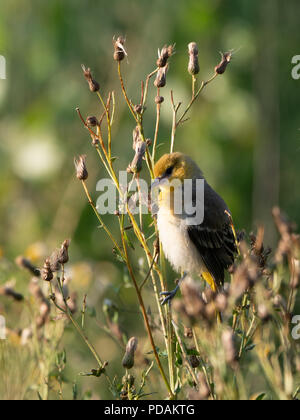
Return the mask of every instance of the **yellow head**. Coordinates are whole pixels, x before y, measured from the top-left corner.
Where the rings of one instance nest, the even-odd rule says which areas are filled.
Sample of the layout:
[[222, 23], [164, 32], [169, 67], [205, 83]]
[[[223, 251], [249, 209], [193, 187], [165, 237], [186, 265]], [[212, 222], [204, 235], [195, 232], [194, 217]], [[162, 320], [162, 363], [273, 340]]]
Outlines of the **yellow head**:
[[171, 182], [172, 180], [177, 179], [182, 182], [186, 179], [192, 179], [196, 177], [203, 177], [202, 173], [200, 169], [194, 161], [189, 157], [181, 153], [177, 152], [176, 153], [168, 154], [163, 155], [156, 164], [154, 170], [154, 174], [158, 183], [166, 179]]

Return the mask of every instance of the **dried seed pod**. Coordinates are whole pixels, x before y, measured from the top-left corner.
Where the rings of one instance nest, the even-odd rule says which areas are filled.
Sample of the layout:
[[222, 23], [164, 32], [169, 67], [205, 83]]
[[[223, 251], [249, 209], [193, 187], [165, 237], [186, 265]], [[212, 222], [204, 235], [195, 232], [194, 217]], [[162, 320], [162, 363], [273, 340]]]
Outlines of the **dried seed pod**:
[[195, 75], [199, 73], [200, 69], [198, 58], [198, 47], [196, 43], [194, 42], [192, 42], [188, 44], [189, 61], [188, 66], [188, 71], [191, 75]]
[[124, 375], [122, 379], [122, 383], [124, 386], [126, 390], [128, 385], [130, 388], [134, 385], [135, 379], [136, 378], [132, 375], [128, 373], [129, 374]]
[[22, 301], [24, 299], [23, 295], [22, 295], [14, 290], [14, 289], [11, 285], [7, 284], [2, 287], [0, 287], [0, 296], [5, 296], [9, 297], [18, 302]]
[[39, 277], [41, 273], [40, 274], [40, 270], [36, 267], [26, 258], [22, 256], [18, 256], [15, 261], [18, 266], [22, 268], [26, 269], [32, 274], [37, 277]]
[[141, 114], [144, 110], [145, 108], [140, 104], [138, 104], [134, 106], [134, 110], [137, 114]]
[[94, 127], [98, 125], [99, 125], [99, 123], [96, 117], [94, 116], [88, 116], [86, 119], [86, 124], [89, 126]]
[[220, 63], [215, 67], [215, 72], [218, 74], [222, 74], [224, 73], [226, 69], [228, 64], [230, 63], [232, 56], [232, 51], [228, 51], [230, 52], [221, 53], [223, 52], [220, 53], [222, 58], [221, 59]]
[[126, 346], [126, 349], [125, 354], [122, 361], [122, 364], [124, 368], [131, 369], [134, 365], [134, 360], [135, 352], [137, 348], [138, 341], [136, 337], [131, 337], [128, 342]]
[[57, 249], [55, 249], [52, 253], [49, 258], [50, 264], [50, 268], [53, 273], [59, 271], [61, 267], [61, 264], [59, 260], [59, 250]]
[[200, 362], [197, 356], [195, 355], [190, 355], [189, 357], [189, 361], [192, 367], [193, 368], [197, 368], [200, 364]]
[[125, 48], [124, 49], [125, 39], [121, 36], [120, 36], [116, 39], [118, 40], [113, 39], [114, 50], [114, 54], [113, 56], [114, 60], [119, 62], [123, 60], [127, 54]]
[[53, 278], [53, 273], [50, 267], [50, 260], [48, 257], [45, 261], [43, 268], [41, 272], [41, 276], [44, 281], [51, 281]]
[[99, 83], [94, 79], [93, 79], [90, 68], [86, 68], [83, 64], [82, 67], [82, 68], [84, 76], [88, 83], [90, 91], [92, 92], [96, 92], [99, 91], [100, 87]]
[[184, 326], [184, 337], [189, 338], [187, 339], [192, 339], [193, 337], [193, 332], [191, 328], [189, 327]]
[[70, 240], [66, 239], [62, 244], [58, 254], [58, 260], [60, 264], [66, 264], [69, 260], [68, 249], [70, 244]]
[[76, 157], [74, 160], [74, 164], [76, 169], [76, 175], [79, 180], [84, 181], [88, 178], [88, 173], [86, 165], [86, 156], [84, 155], [80, 155], [77, 161]]
[[157, 67], [162, 68], [166, 66], [168, 60], [174, 53], [174, 51], [175, 45], [168, 45], [170, 46], [165, 45], [161, 50], [160, 52], [158, 49], [158, 58], [156, 62]]
[[140, 130], [138, 126], [136, 126], [133, 131], [133, 140], [132, 147], [135, 152], [136, 148], [136, 147], [138, 143], [142, 141], [140, 134]]
[[156, 78], [154, 82], [154, 86], [155, 86], [158, 88], [163, 88], [166, 84], [166, 76], [168, 69], [168, 63], [165, 67], [159, 68], [158, 72], [157, 73]]
[[135, 155], [132, 161], [128, 167], [127, 170], [129, 173], [138, 173], [141, 171], [142, 167], [142, 162], [145, 154], [146, 148], [146, 143], [142, 141], [140, 141], [136, 144]]
[[157, 95], [155, 98], [155, 102], [156, 104], [160, 104], [164, 102], [164, 97], [162, 96]]

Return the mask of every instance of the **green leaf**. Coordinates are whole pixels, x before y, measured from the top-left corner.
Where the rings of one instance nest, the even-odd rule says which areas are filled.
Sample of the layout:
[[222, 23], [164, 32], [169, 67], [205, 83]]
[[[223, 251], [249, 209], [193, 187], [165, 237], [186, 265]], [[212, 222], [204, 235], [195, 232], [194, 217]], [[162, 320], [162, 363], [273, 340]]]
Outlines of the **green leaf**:
[[261, 393], [256, 399], [258, 401], [263, 400], [266, 395], [265, 393]]

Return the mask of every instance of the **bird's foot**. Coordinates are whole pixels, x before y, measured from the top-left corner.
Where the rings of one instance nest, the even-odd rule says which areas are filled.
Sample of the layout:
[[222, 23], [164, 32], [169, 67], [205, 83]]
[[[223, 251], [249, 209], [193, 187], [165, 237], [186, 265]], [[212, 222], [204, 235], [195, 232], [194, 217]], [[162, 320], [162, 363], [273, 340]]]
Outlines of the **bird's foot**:
[[162, 292], [160, 293], [161, 299], [161, 305], [165, 305], [166, 303], [170, 303], [175, 296], [179, 288], [179, 286], [177, 286], [174, 290], [170, 291]]

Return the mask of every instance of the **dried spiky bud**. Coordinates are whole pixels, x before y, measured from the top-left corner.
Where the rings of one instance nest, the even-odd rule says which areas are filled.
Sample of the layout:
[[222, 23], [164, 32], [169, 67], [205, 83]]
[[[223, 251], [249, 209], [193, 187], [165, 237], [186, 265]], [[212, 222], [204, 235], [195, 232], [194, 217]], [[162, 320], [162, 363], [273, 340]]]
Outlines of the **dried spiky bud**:
[[88, 178], [88, 173], [86, 165], [86, 156], [84, 155], [80, 155], [78, 159], [78, 161], [75, 157], [74, 162], [76, 170], [76, 175], [79, 180], [84, 181]]
[[138, 141], [135, 148], [135, 155], [132, 161], [126, 170], [130, 173], [138, 173], [141, 171], [142, 167], [142, 162], [145, 154], [146, 148], [146, 142], [142, 141]]
[[96, 117], [94, 116], [88, 116], [86, 119], [86, 124], [89, 126], [94, 127], [99, 125], [99, 123]]
[[200, 69], [198, 58], [198, 47], [196, 43], [194, 42], [192, 42], [188, 44], [188, 52], [189, 56], [188, 71], [191, 75], [195, 75], [199, 73]]
[[158, 58], [156, 62], [157, 66], [157, 67], [162, 68], [166, 66], [168, 60], [174, 53], [174, 51], [175, 45], [168, 45], [170, 46], [165, 45], [160, 52], [160, 50], [158, 50]]
[[41, 276], [40, 275], [40, 270], [36, 267], [26, 258], [22, 256], [18, 256], [15, 261], [18, 266], [22, 268], [26, 269], [32, 274], [37, 277]]
[[83, 65], [82, 64], [82, 68], [84, 76], [87, 81], [89, 85], [90, 90], [91, 92], [95, 92], [99, 91], [100, 87], [98, 82], [97, 81], [93, 79], [90, 69], [91, 68], [87, 68]]
[[62, 244], [58, 254], [58, 260], [60, 264], [66, 264], [69, 260], [68, 249], [70, 244], [70, 240], [68, 239], [62, 243]]
[[135, 352], [137, 348], [138, 341], [136, 337], [131, 337], [128, 342], [126, 346], [126, 349], [125, 354], [122, 361], [122, 364], [124, 368], [131, 369], [134, 365], [134, 360]]
[[235, 343], [235, 339], [233, 331], [230, 329], [228, 329], [223, 332], [222, 337], [222, 342], [224, 350], [226, 362], [230, 365], [234, 365], [236, 363], [237, 359], [237, 353]]
[[189, 361], [192, 367], [193, 368], [197, 368], [200, 364], [199, 358], [195, 355], [193, 354], [189, 356]]
[[157, 95], [155, 98], [155, 102], [156, 104], [160, 104], [164, 102], [164, 97], [162, 96]]
[[134, 106], [134, 110], [137, 114], [141, 114], [146, 110], [146, 106], [145, 108], [142, 104], [138, 104]]
[[131, 387], [130, 388], [134, 385], [135, 379], [136, 378], [132, 375], [128, 373], [129, 374], [124, 375], [122, 379], [122, 384], [123, 384], [125, 389], [127, 389], [127, 386]]
[[113, 56], [114, 60], [119, 62], [123, 60], [127, 54], [125, 48], [124, 49], [125, 39], [121, 36], [120, 36], [116, 39], [118, 40], [113, 39], [114, 50], [114, 54]]
[[189, 339], [192, 339], [193, 337], [193, 332], [191, 328], [189, 327], [184, 326], [184, 336]]
[[154, 86], [155, 86], [158, 88], [163, 88], [166, 84], [166, 76], [168, 69], [168, 63], [165, 67], [159, 68], [159, 69], [157, 73], [156, 78], [154, 82]]
[[232, 56], [232, 51], [231, 51], [223, 53], [221, 52], [220, 51], [221, 57], [222, 57], [220, 62], [215, 68], [215, 72], [218, 74], [222, 74], [224, 73], [226, 69], [228, 64], [230, 63]]
[[9, 297], [18, 302], [22, 301], [25, 298], [20, 293], [16, 292], [11, 284], [7, 284], [2, 287], [0, 287], [0, 296], [5, 296]]
[[44, 281], [51, 281], [53, 278], [53, 273], [50, 266], [50, 260], [48, 257], [45, 261], [43, 268], [41, 272], [41, 276]]

